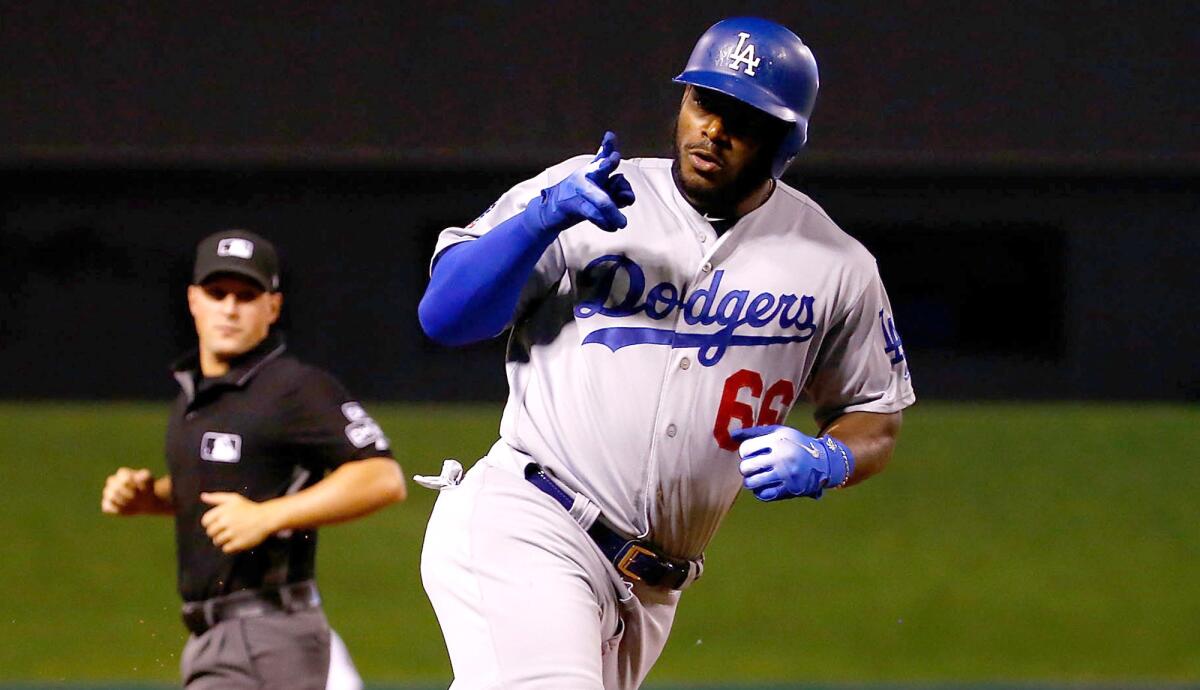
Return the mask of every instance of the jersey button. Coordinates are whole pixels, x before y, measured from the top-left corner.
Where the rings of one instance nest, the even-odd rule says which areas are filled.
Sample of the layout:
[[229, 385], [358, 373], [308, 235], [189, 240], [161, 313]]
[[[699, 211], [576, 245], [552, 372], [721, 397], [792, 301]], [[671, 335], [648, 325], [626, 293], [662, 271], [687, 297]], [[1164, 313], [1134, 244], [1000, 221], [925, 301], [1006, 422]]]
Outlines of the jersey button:
[[690, 368], [690, 359], [685, 357], [681, 360], [679, 365], [681, 369], [686, 370]]
[[697, 236], [700, 242], [702, 243], [706, 243], [708, 238], [706, 234], [702, 233], [698, 233]]
[[702, 267], [702, 271], [706, 273], [711, 272], [712, 268], [712, 266], [711, 262], [705, 262]]
[[676, 436], [677, 430], [676, 425], [671, 424], [666, 427], [666, 435], [672, 438]]

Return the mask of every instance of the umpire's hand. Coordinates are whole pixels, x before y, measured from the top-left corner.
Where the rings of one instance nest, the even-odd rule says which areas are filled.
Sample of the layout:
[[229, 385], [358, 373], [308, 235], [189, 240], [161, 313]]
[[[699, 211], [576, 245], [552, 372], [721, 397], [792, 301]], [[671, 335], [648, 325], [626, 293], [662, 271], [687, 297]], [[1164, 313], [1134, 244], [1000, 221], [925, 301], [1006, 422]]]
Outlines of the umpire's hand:
[[225, 553], [233, 553], [250, 549], [258, 545], [278, 529], [273, 526], [274, 514], [266, 503], [258, 503], [232, 492], [207, 492], [199, 494], [202, 502], [214, 506], [201, 516], [201, 523], [210, 539]]
[[121, 467], [106, 480], [101, 499], [101, 509], [103, 513], [118, 515], [155, 514], [166, 512], [162, 499], [155, 493], [155, 480], [149, 468], [136, 469]]

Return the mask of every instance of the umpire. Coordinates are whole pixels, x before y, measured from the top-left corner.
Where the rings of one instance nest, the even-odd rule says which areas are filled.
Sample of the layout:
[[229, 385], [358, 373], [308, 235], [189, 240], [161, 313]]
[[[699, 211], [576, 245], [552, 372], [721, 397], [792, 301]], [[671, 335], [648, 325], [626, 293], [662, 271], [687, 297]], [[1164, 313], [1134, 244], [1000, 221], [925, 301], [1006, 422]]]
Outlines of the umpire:
[[115, 515], [174, 514], [183, 621], [191, 633], [180, 661], [184, 685], [189, 690], [256, 688], [356, 688], [362, 684], [339, 639], [328, 626], [314, 578], [317, 526], [358, 518], [406, 497], [405, 481], [380, 428], [333, 377], [288, 355], [282, 335], [270, 329], [280, 315], [279, 264], [274, 247], [260, 236], [238, 229], [211, 235], [198, 245], [192, 284], [186, 294], [198, 337], [198, 349], [172, 367], [182, 390], [172, 408], [166, 434], [168, 474], [154, 479], [149, 469], [120, 468], [108, 478], [102, 492], [101, 511]]

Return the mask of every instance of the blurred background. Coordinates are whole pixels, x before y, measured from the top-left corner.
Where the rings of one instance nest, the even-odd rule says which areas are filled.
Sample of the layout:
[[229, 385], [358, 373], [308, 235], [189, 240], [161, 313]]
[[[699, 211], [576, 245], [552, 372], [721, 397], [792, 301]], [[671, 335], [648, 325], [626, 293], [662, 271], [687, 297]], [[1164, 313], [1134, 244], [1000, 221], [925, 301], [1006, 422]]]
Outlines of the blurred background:
[[[443, 456], [478, 457], [494, 440], [505, 389], [502, 340], [451, 352], [422, 336], [415, 315], [436, 233], [471, 221], [508, 187], [569, 156], [593, 150], [606, 128], [619, 133], [625, 157], [667, 156], [681, 89], [672, 83], [699, 35], [719, 18], [757, 14], [789, 25], [816, 53], [822, 82], [806, 150], [786, 177], [877, 255], [919, 391], [891, 470], [862, 487], [814, 505], [738, 504], [711, 549], [707, 577], [685, 596], [672, 640], [649, 683], [652, 687], [1070, 685], [1183, 687], [1200, 680], [1200, 277], [1200, 5], [1180, 0], [1152, 2], [524, 2], [144, 2], [0, 2], [0, 466], [5, 474], [0, 546], [0, 686], [154, 687], [174, 681], [184, 634], [177, 618], [170, 525], [153, 519], [108, 520], [97, 511], [103, 477], [123, 463], [160, 469], [165, 403], [177, 392], [165, 366], [194, 340], [183, 297], [196, 241], [221, 227], [247, 227], [274, 239], [284, 260], [285, 326], [294, 352], [337, 373], [385, 426], [408, 472], [435, 473]], [[319, 562], [329, 613], [372, 687], [445, 687], [450, 667], [415, 568], [432, 495], [416, 488], [408, 503], [362, 522], [326, 530]], [[791, 421], [812, 427], [805, 409]]]

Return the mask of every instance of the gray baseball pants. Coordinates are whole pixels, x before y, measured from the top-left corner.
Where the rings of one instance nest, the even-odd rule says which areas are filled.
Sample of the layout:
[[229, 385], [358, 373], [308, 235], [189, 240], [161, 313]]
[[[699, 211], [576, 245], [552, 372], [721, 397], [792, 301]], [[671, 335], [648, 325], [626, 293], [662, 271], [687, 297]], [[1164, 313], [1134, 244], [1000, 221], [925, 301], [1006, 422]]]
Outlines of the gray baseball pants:
[[317, 608], [289, 614], [281, 613], [227, 620], [219, 623], [200, 635], [191, 635], [186, 643], [181, 660], [182, 680], [187, 690], [361, 690], [362, 684], [343, 643], [329, 627], [323, 611]]
[[423, 582], [443, 631], [455, 677], [451, 690], [634, 690], [640, 686], [665, 645], [679, 598], [679, 591], [635, 585], [631, 593], [590, 538], [559, 504], [524, 479], [519, 469], [498, 467], [487, 457], [466, 473], [461, 485], [442, 489], [428, 524], [421, 562]]

